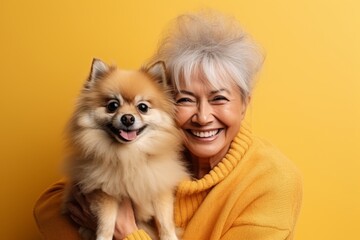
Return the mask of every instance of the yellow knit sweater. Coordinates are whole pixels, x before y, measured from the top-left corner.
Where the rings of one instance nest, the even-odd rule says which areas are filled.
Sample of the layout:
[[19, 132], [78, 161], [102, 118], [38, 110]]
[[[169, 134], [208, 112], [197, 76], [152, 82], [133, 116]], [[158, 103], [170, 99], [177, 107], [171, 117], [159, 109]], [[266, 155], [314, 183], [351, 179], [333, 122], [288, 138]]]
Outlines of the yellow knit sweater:
[[[184, 230], [182, 240], [224, 240], [228, 239], [265, 240], [289, 240], [294, 238], [294, 229], [300, 209], [302, 196], [302, 184], [300, 175], [295, 166], [274, 147], [253, 135], [248, 129], [242, 127], [223, 160], [206, 175], [201, 179], [182, 182], [178, 187], [176, 195], [174, 217], [176, 225]], [[39, 228], [45, 239], [79, 239], [76, 229], [67, 218], [60, 214], [59, 206], [63, 192], [63, 182], [58, 182], [44, 193], [35, 205], [34, 214]], [[142, 229], [128, 236], [126, 240], [150, 240], [149, 236]]]

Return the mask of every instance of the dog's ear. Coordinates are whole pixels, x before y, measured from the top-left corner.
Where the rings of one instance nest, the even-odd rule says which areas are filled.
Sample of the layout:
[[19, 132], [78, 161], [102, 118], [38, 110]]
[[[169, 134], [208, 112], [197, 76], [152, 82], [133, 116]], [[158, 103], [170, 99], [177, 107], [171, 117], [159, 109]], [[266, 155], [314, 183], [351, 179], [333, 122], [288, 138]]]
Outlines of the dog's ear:
[[86, 89], [89, 89], [96, 80], [104, 76], [110, 69], [110, 67], [100, 59], [94, 58], [92, 62], [91, 70], [85, 86]]
[[145, 71], [157, 81], [165, 88], [166, 88], [168, 84], [167, 80], [166, 71], [166, 67], [164, 62], [162, 61], [158, 61], [146, 68]]

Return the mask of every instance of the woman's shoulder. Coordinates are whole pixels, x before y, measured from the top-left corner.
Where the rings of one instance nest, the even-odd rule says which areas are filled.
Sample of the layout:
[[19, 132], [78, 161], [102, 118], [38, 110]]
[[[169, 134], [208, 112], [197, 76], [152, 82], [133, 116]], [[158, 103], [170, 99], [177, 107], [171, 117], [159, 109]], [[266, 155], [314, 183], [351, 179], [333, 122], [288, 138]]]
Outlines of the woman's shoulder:
[[286, 168], [290, 171], [298, 171], [298, 169], [292, 160], [285, 154], [276, 146], [265, 139], [258, 136], [253, 136], [252, 139], [253, 139], [252, 146], [249, 152], [251, 154], [250, 158], [255, 159], [253, 160], [262, 164], [262, 165], [274, 168], [279, 168], [280, 171]]
[[253, 136], [253, 140], [251, 148], [249, 149], [247, 163], [254, 169], [251, 171], [257, 172], [258, 179], [263, 179], [263, 181], [269, 181], [274, 183], [278, 187], [282, 185], [285, 187], [287, 186], [294, 189], [298, 189], [298, 190], [302, 188], [302, 175], [299, 169], [292, 160], [287, 157], [281, 150], [273, 144], [266, 140], [262, 138], [257, 136]]
[[239, 133], [234, 140], [233, 150], [234, 150], [240, 154], [238, 157], [244, 162], [245, 161], [250, 164], [260, 165], [260, 166], [278, 169], [281, 170], [287, 167], [289, 171], [299, 172], [293, 161], [288, 158], [279, 148], [265, 139], [253, 133], [252, 129], [247, 125], [243, 125], [240, 129]]
[[[289, 180], [293, 181], [295, 185], [297, 182], [301, 182], [301, 174], [299, 170], [292, 160], [287, 157], [282, 151], [273, 144], [266, 140], [258, 136], [252, 132], [251, 128], [246, 125], [241, 127], [239, 133], [233, 142], [229, 155], [235, 159], [239, 159], [234, 170], [233, 178], [237, 179], [252, 178], [261, 179], [265, 181], [268, 181], [272, 179], [285, 182]], [[233, 179], [229, 181], [235, 180]]]

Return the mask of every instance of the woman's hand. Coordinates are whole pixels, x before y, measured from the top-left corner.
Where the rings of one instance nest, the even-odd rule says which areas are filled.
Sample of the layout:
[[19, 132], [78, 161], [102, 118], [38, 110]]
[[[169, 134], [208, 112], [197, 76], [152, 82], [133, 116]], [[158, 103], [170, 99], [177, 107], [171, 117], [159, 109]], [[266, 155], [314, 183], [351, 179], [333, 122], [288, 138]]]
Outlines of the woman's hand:
[[96, 233], [97, 224], [97, 220], [96, 216], [92, 213], [90, 209], [90, 205], [88, 200], [81, 192], [78, 186], [73, 186], [70, 193], [72, 196], [73, 201], [69, 201], [66, 206], [69, 211], [69, 214], [72, 220], [82, 227], [92, 230]]
[[126, 236], [132, 233], [137, 230], [138, 230], [138, 228], [136, 224], [134, 213], [132, 205], [131, 200], [125, 197], [119, 206], [118, 211], [115, 227], [114, 238], [116, 240], [124, 239]]
[[[78, 186], [72, 186], [71, 193], [73, 201], [69, 201], [66, 206], [69, 211], [69, 214], [72, 220], [82, 227], [84, 227], [93, 231], [96, 232], [97, 224], [97, 219], [95, 215], [91, 212], [90, 207], [90, 199], [83, 195], [80, 190]], [[132, 205], [131, 200], [126, 197], [119, 205], [115, 227], [114, 232], [114, 239], [117, 240], [124, 239], [125, 237], [138, 229], [137, 225], [136, 225], [134, 213]]]

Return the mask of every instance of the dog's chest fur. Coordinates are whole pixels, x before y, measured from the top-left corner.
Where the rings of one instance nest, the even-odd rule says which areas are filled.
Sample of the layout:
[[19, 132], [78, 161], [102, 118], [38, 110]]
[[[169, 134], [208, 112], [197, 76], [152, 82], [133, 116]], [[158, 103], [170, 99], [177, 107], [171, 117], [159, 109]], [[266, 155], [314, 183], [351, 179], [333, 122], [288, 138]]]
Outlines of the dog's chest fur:
[[147, 221], [154, 214], [152, 205], [152, 201], [160, 196], [165, 191], [169, 191], [169, 189], [174, 189], [185, 176], [184, 168], [179, 160], [178, 153], [173, 151], [167, 151], [155, 155], [151, 155], [142, 151], [135, 145], [133, 146], [129, 145], [112, 152], [110, 150], [102, 156], [97, 156], [97, 159], [83, 159], [83, 161], [76, 161], [79, 163], [76, 168], [76, 180], [84, 193], [88, 193], [94, 190], [99, 189], [121, 201], [125, 197], [130, 197], [136, 209], [136, 215], [143, 220]]

